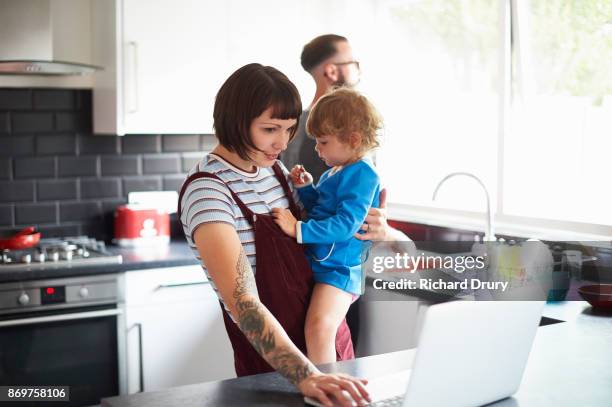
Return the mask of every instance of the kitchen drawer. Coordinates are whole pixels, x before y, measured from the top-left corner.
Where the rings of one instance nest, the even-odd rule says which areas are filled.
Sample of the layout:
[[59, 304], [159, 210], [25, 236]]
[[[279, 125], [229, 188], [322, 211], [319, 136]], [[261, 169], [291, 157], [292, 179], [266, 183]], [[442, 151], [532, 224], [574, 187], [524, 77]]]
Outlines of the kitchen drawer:
[[125, 290], [125, 302], [127, 306], [149, 305], [154, 304], [178, 302], [206, 299], [216, 299], [216, 296], [201, 266], [197, 265], [166, 268], [151, 269], [127, 272], [124, 276]]

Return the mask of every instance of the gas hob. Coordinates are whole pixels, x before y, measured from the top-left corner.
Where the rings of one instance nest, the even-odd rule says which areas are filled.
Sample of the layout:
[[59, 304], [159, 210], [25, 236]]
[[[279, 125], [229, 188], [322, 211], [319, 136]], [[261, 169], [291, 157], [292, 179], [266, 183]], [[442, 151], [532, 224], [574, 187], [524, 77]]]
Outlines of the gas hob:
[[4, 270], [33, 270], [78, 267], [122, 263], [122, 256], [111, 253], [106, 249], [104, 242], [85, 236], [77, 236], [74, 237], [41, 239], [38, 245], [31, 248], [19, 250], [3, 250], [0, 259], [0, 273]]

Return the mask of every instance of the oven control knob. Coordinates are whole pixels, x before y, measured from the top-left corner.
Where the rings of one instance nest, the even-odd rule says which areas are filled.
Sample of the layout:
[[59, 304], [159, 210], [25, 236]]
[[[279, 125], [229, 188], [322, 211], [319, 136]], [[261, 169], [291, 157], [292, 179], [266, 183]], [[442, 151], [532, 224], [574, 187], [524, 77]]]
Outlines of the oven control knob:
[[30, 298], [28, 294], [24, 292], [18, 298], [18, 302], [19, 304], [24, 306], [28, 304], [30, 302]]
[[79, 291], [79, 295], [83, 298], [85, 298], [89, 296], [89, 291], [87, 287], [81, 287]]

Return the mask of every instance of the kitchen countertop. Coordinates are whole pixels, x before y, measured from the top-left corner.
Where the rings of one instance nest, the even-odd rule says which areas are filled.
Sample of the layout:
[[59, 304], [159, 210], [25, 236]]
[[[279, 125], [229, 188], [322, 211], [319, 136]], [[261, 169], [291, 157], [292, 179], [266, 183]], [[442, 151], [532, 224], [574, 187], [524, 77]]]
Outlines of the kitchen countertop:
[[114, 254], [121, 254], [123, 258], [122, 264], [114, 264], [87, 266], [54, 268], [12, 271], [0, 271], [0, 283], [41, 279], [69, 277], [113, 273], [155, 268], [172, 267], [198, 264], [198, 262], [184, 239], [172, 241], [169, 245], [146, 248], [124, 248], [108, 245], [107, 250]]
[[[520, 389], [513, 397], [494, 403], [500, 406], [567, 406], [586, 405], [593, 406], [608, 405], [612, 399], [612, 370], [609, 365], [612, 358], [612, 314], [598, 314], [585, 302], [577, 301], [546, 304], [544, 315], [550, 318], [565, 320], [566, 322], [539, 327]], [[179, 405], [187, 407], [192, 406], [304, 406], [302, 398], [294, 387], [275, 372], [247, 377], [178, 387], [160, 391], [107, 398], [102, 400], [102, 407], [131, 407], [146, 406], [150, 407]], [[410, 368], [414, 354], [414, 349], [367, 357], [323, 366], [322, 370], [329, 372], [342, 372], [372, 378]]]

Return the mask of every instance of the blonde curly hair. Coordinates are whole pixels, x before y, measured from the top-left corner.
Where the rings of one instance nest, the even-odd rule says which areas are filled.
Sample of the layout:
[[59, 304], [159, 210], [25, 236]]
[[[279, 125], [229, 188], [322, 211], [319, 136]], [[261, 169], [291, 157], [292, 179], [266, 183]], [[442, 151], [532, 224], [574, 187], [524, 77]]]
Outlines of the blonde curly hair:
[[362, 156], [379, 146], [378, 136], [383, 124], [381, 117], [373, 105], [360, 93], [350, 88], [342, 87], [333, 90], [320, 98], [311, 109], [306, 125], [307, 133], [313, 137], [328, 135], [338, 137], [341, 142], [350, 144], [350, 134], [357, 134], [361, 140], [355, 148], [358, 155]]

